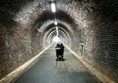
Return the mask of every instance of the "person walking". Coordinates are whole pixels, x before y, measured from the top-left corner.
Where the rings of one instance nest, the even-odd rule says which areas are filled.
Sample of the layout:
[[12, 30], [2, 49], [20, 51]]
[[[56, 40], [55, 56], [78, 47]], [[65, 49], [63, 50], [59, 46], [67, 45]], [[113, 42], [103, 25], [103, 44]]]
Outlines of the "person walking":
[[60, 56], [61, 54], [63, 60], [64, 55], [64, 45], [62, 43], [60, 45], [61, 49]]
[[57, 43], [56, 48], [55, 46], [56, 51], [56, 55], [57, 59], [55, 60], [64, 60], [63, 57], [64, 51], [64, 47], [62, 43]]

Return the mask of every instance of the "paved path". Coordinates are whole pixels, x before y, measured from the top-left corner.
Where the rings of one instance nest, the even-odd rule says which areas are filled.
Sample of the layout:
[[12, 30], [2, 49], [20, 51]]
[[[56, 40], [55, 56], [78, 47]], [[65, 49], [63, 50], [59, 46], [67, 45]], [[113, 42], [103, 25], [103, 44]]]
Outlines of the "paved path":
[[52, 47], [48, 49], [45, 53], [42, 54], [38, 62], [31, 68], [18, 78], [15, 82], [16, 83], [98, 83], [87, 70], [71, 53], [67, 50], [65, 50], [65, 57], [63, 57], [67, 60], [63, 61], [57, 61], [57, 62], [55, 61], [56, 57], [55, 58], [55, 53], [54, 44]]

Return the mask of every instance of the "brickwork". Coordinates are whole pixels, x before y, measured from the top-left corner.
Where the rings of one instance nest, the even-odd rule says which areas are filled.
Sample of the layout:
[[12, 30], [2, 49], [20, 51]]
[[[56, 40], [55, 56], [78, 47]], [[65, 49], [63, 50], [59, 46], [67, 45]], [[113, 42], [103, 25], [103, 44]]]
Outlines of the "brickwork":
[[[78, 37], [76, 34], [75, 39], [78, 39], [76, 44], [72, 46], [74, 47], [71, 48], [78, 48], [78, 50], [76, 49], [72, 49], [74, 50], [80, 55], [84, 54], [83, 55], [83, 56], [90, 64], [94, 66], [100, 71], [104, 73], [111, 78], [117, 82], [118, 82], [118, 65], [118, 56], [117, 58], [118, 52], [118, 47], [117, 49], [118, 43], [118, 32], [117, 28], [118, 28], [116, 21], [114, 24], [114, 20], [112, 16], [109, 16], [103, 13], [103, 11], [102, 7], [96, 8], [99, 6], [95, 6], [94, 8], [94, 4], [88, 3], [87, 4], [89, 5], [86, 5], [86, 3], [83, 3], [83, 12], [86, 16], [87, 14], [87, 18], [83, 19], [87, 22], [84, 23], [88, 25], [87, 26], [83, 26], [83, 30], [81, 30], [81, 36]], [[86, 12], [85, 13], [86, 8], [85, 10], [86, 6], [88, 9], [92, 7], [93, 4], [93, 10]], [[81, 46], [83, 43], [83, 49]], [[107, 13], [107, 12], [108, 11], [104, 12]], [[78, 44], [79, 46], [76, 45]], [[94, 10], [95, 9], [97, 10]], [[109, 11], [108, 12], [109, 14]], [[79, 33], [78, 34], [79, 36]]]
[[[77, 53], [80, 55], [82, 55], [85, 59], [99, 70], [104, 73], [111, 78], [117, 82], [118, 76], [118, 67], [117, 63], [118, 59], [117, 57], [118, 53], [117, 51], [118, 51], [117, 45], [118, 45], [118, 32], [117, 28], [118, 28], [117, 22], [118, 21], [114, 22], [114, 16], [108, 16], [110, 15], [110, 11], [114, 12], [114, 10], [112, 10], [108, 11], [107, 8], [103, 4], [107, 4], [105, 2], [105, 0], [99, 2], [99, 7], [97, 3], [86, 1], [81, 1], [77, 4], [80, 4], [78, 8], [76, 5], [76, 3], [71, 3], [75, 5], [70, 7], [67, 6], [69, 5], [65, 6], [69, 9], [67, 10], [69, 13], [71, 17], [72, 15], [74, 19], [76, 24], [77, 24], [76, 28], [74, 28], [75, 32], [72, 43], [73, 43], [71, 48]], [[76, 6], [75, 10], [74, 7], [75, 6]], [[63, 9], [61, 10], [65, 10], [67, 9]], [[71, 12], [69, 11], [68, 10], [71, 10]], [[109, 4], [111, 3], [109, 2], [108, 2]], [[109, 8], [111, 9], [110, 6]], [[106, 8], [106, 9], [102, 9], [105, 8]], [[113, 14], [112, 12], [111, 15]], [[105, 7], [102, 7], [103, 6]]]
[[0, 27], [1, 25], [0, 30], [0, 77], [6, 76], [4, 75], [7, 73], [6, 69], [6, 65], [5, 62], [6, 64], [5, 59], [6, 55], [5, 54], [5, 48], [6, 50], [5, 45], [6, 47], [5, 42], [5, 29], [1, 24]]
[[30, 59], [35, 55], [39, 53], [41, 51], [41, 47], [39, 42], [40, 42], [38, 37], [41, 35], [39, 35], [37, 38], [34, 32], [30, 30], [29, 26], [28, 28], [23, 28], [23, 26], [21, 27], [22, 26], [18, 26], [13, 28], [9, 30], [8, 31], [5, 27], [3, 31], [1, 27], [0, 37], [1, 41], [0, 42], [1, 47], [0, 52], [1, 59], [0, 62], [1, 66], [0, 64], [0, 72], [2, 72], [0, 77], [2, 77], [14, 70], [14, 69], [18, 67]]
[[[98, 55], [94, 58], [96, 62], [97, 60], [97, 64], [98, 62], [100, 67], [101, 65], [106, 69], [108, 69], [104, 71], [106, 72], [105, 73], [110, 76], [115, 80], [117, 80], [118, 79], [117, 75], [118, 77], [118, 70], [117, 72], [118, 68], [117, 70], [118, 66], [117, 64], [118, 58], [117, 56], [118, 54], [117, 50], [118, 51], [117, 45], [118, 47], [118, 41], [117, 37], [118, 39], [118, 34], [116, 30], [118, 27], [118, 26], [114, 25], [114, 24], [110, 19], [106, 18], [103, 18], [105, 19], [101, 19], [105, 21], [101, 21], [98, 26], [100, 27], [98, 31], [97, 30], [97, 34], [96, 39], [99, 44], [99, 47], [98, 52], [95, 53], [95, 55]], [[111, 72], [111, 73], [110, 73], [108, 73], [109, 71]], [[112, 75], [112, 77], [111, 74], [112, 72]], [[107, 71], [108, 71], [107, 73], [106, 71]], [[102, 61], [99, 61], [100, 60]]]
[[[69, 32], [68, 34], [74, 34], [74, 36], [69, 38], [73, 39], [72, 40], [70, 46], [75, 52], [82, 56], [99, 70], [109, 76], [114, 80], [118, 82], [118, 51], [118, 24], [117, 17], [118, 13], [116, 12], [118, 9], [116, 0], [112, 1], [113, 0], [100, 0], [102, 1], [96, 0], [72, 0], [74, 1], [66, 0], [58, 0], [57, 7], [59, 11], [56, 13], [59, 21], [66, 22], [64, 23], [59, 23], [63, 25], [66, 23], [72, 28], [64, 26], [69, 30], [74, 30], [74, 33]], [[0, 58], [1, 56], [0, 65], [0, 78], [1, 78], [10, 72], [30, 59], [42, 50], [42, 43], [44, 43], [42, 39], [44, 37], [35, 29], [37, 29], [36, 25], [38, 22], [40, 26], [37, 26], [40, 28], [45, 22], [49, 21], [54, 18], [53, 17], [52, 13], [48, 13], [50, 12], [45, 9], [50, 5], [44, 4], [45, 0], [41, 0], [40, 4], [35, 7], [31, 1], [33, 0], [27, 0], [24, 2], [20, 1], [19, 3], [15, 4], [16, 2], [12, 0], [12, 1], [7, 2], [3, 0], [3, 4], [7, 4], [8, 5], [1, 5], [2, 9], [7, 9], [7, 10], [6, 14], [4, 11], [0, 10], [3, 13], [0, 13], [1, 17], [0, 22], [0, 46], [1, 44], [0, 53]], [[41, 15], [42, 13], [43, 12], [47, 13], [45, 15]], [[28, 2], [30, 3], [25, 6], [24, 5]], [[10, 9], [6, 6], [9, 5]], [[51, 30], [46, 29], [44, 30], [48, 30], [47, 32]], [[18, 5], [18, 7], [15, 6]], [[46, 6], [46, 8], [43, 7]]]
[[[0, 20], [0, 46], [1, 44], [0, 53], [0, 79], [11, 72], [15, 69], [20, 66], [33, 57], [41, 51], [42, 49], [40, 43], [41, 45], [39, 38], [40, 40], [40, 35], [37, 35], [39, 34], [35, 32], [35, 27], [34, 29], [35, 23], [38, 18], [37, 19], [38, 14], [35, 12], [36, 13], [34, 16], [34, 13], [29, 16], [29, 20], [30, 21], [26, 22], [25, 21], [26, 18], [23, 18], [24, 17], [23, 13], [29, 14], [28, 11], [20, 11], [19, 16], [22, 17], [23, 19], [24, 20], [19, 19], [19, 20], [14, 19], [16, 18], [12, 18], [16, 16], [17, 15], [13, 16], [12, 13], [17, 14], [15, 13], [20, 10], [16, 7], [15, 9], [16, 4], [20, 4], [18, 5], [16, 5], [20, 8], [22, 3], [22, 6], [23, 6], [25, 2], [21, 3], [23, 2], [22, 1], [18, 3], [14, 4], [16, 3], [14, 1], [8, 2], [10, 1], [6, 2], [3, 1], [4, 4], [6, 4], [11, 7], [11, 9], [5, 7], [7, 6], [5, 5], [1, 5], [0, 8], [1, 6], [4, 10], [6, 8], [9, 12], [7, 10], [5, 14], [1, 14], [4, 13], [4, 12], [0, 10], [3, 13], [0, 13], [1, 17], [2, 16]], [[11, 14], [10, 12], [12, 8], [13, 10]], [[6, 16], [6, 14], [7, 14], [9, 15]], [[24, 21], [24, 23], [21, 22]], [[30, 4], [29, 6], [31, 6]], [[5, 19], [4, 18], [5, 15]]]

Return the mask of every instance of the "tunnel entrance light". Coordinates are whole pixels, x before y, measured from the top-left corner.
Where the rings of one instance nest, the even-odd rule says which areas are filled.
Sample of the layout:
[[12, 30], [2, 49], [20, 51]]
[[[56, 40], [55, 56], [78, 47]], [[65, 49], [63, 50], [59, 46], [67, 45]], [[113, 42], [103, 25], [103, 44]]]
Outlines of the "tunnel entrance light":
[[53, 42], [58, 42], [56, 43], [60, 42], [60, 38], [57, 36], [56, 35], [53, 39]]
[[51, 8], [52, 12], [56, 12], [56, 7], [54, 2], [51, 3]]

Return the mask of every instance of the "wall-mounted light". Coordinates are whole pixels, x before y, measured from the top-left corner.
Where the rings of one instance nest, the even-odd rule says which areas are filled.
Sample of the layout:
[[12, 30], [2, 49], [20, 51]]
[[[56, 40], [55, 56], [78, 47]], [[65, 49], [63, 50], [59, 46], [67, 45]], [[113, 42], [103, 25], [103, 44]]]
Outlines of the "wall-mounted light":
[[56, 7], [54, 2], [51, 3], [51, 8], [52, 12], [56, 12]]

